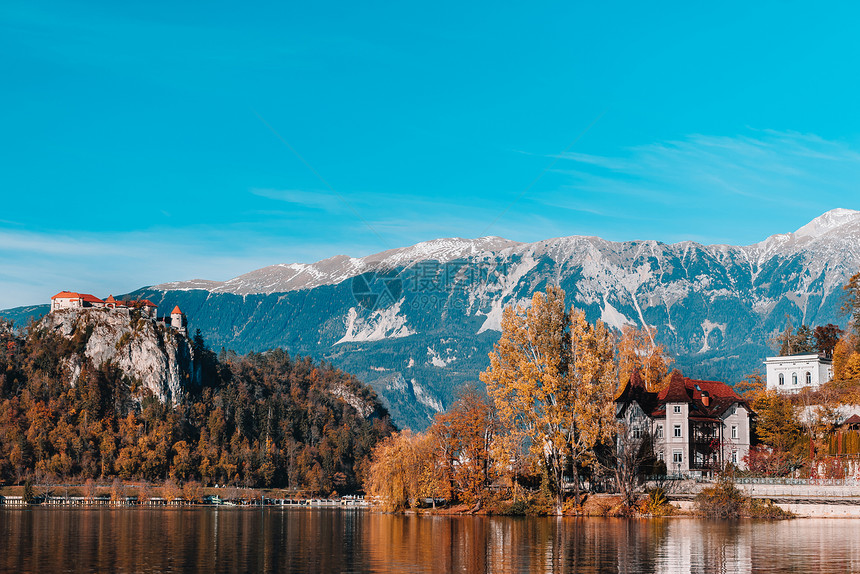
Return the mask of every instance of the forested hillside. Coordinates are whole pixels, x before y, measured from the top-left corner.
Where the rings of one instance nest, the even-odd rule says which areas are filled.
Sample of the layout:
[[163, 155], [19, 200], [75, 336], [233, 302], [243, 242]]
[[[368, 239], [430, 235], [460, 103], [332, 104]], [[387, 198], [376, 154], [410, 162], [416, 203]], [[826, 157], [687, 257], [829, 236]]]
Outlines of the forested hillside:
[[[86, 328], [67, 338], [33, 323], [21, 333], [14, 333], [7, 324], [0, 325], [0, 343], [4, 352], [0, 358], [0, 481], [19, 482], [30, 476], [64, 479], [110, 478], [183, 481], [198, 480], [208, 484], [295, 487], [321, 493], [357, 491], [373, 445], [393, 431], [388, 415], [371, 389], [336, 368], [277, 350], [240, 356], [227, 352], [218, 357], [206, 348], [199, 334], [193, 341], [195, 361], [202, 373], [200, 385], [187, 389], [183, 399], [175, 404], [160, 401], [151, 391], [125, 375], [110, 361], [96, 367], [81, 352], [91, 335]], [[83, 357], [83, 363], [73, 382], [68, 367], [71, 356]]]

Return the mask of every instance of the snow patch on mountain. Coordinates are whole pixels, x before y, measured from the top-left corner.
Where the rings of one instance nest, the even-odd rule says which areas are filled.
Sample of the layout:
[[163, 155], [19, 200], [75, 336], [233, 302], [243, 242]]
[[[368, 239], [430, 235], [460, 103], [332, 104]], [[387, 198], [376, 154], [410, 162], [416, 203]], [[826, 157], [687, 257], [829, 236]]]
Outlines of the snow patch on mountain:
[[703, 332], [703, 344], [701, 348], [698, 352], [700, 353], [704, 353], [710, 350], [709, 337], [711, 333], [714, 329], [718, 329], [725, 338], [727, 323], [715, 323], [706, 319], [701, 325]]
[[524, 298], [519, 301], [512, 301], [511, 297], [519, 285], [520, 281], [527, 276], [537, 266], [538, 262], [529, 252], [523, 259], [509, 268], [504, 273], [498, 274], [498, 282], [481, 282], [469, 295], [470, 308], [475, 300], [491, 301], [489, 311], [478, 311], [476, 315], [485, 315], [486, 319], [478, 331], [478, 335], [488, 330], [501, 331], [501, 321], [504, 307], [512, 304], [528, 306], [530, 299]]
[[334, 343], [378, 341], [384, 339], [406, 337], [415, 333], [406, 326], [407, 317], [399, 313], [406, 298], [402, 298], [393, 305], [385, 309], [375, 310], [366, 318], [360, 316], [356, 307], [351, 307], [345, 320], [346, 332], [343, 337]]
[[608, 302], [604, 296], [604, 303], [601, 312], [600, 319], [606, 324], [616, 329], [621, 330], [624, 325], [635, 325], [635, 323], [629, 319]]
[[442, 403], [439, 399], [434, 397], [425, 389], [421, 386], [415, 378], [411, 378], [411, 382], [412, 390], [417, 401], [422, 404], [437, 412], [444, 412], [444, 407]]
[[427, 354], [429, 359], [427, 363], [439, 368], [444, 368], [457, 359], [450, 355], [452, 349], [446, 349], [446, 357], [443, 358], [433, 347], [427, 347]]
[[825, 213], [798, 229], [793, 235], [798, 238], [805, 237], [819, 237], [847, 223], [855, 222], [860, 220], [860, 211], [841, 208], [836, 208]]

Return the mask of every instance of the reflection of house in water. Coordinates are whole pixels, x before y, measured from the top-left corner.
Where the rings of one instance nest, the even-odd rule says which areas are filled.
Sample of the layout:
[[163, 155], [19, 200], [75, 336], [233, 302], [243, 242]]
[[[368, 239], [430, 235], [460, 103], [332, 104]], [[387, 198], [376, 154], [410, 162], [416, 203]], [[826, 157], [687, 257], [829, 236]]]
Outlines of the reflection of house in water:
[[660, 541], [660, 547], [653, 550], [656, 556], [653, 572], [689, 573], [722, 572], [752, 572], [753, 542], [749, 530], [744, 531], [735, 523], [728, 521], [675, 520], [669, 522], [667, 534]]
[[634, 372], [616, 399], [616, 416], [626, 422], [634, 439], [649, 432], [652, 438], [655, 457], [665, 462], [668, 472], [675, 474], [711, 475], [728, 462], [742, 468], [750, 446], [750, 409], [746, 401], [737, 395], [732, 388], [722, 382], [695, 380], [684, 377], [677, 371], [672, 375], [668, 386], [659, 393], [648, 391], [638, 372]]
[[158, 306], [147, 299], [135, 300], [117, 300], [111, 294], [104, 300], [90, 294], [62, 291], [51, 297], [51, 312], [66, 310], [80, 310], [94, 308], [116, 310], [130, 310], [134, 309], [140, 312], [141, 317], [162, 321], [182, 334], [187, 334], [187, 318], [176, 305], [169, 317], [158, 319], [157, 314]]

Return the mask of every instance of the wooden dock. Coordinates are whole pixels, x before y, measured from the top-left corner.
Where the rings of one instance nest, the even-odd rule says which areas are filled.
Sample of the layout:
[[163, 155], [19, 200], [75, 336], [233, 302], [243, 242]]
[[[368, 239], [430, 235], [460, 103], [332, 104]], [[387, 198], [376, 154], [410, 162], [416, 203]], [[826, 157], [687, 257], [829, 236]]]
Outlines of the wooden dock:
[[217, 496], [206, 496], [200, 501], [187, 500], [181, 497], [170, 499], [159, 497], [151, 497], [141, 500], [134, 496], [124, 496], [116, 499], [104, 495], [92, 497], [72, 496], [36, 496], [28, 503], [23, 496], [0, 496], [0, 506], [17, 507], [31, 505], [51, 507], [168, 507], [207, 506], [226, 507], [263, 507], [286, 508], [368, 508], [372, 504], [360, 496], [347, 496], [336, 499], [313, 498], [307, 499], [275, 499], [265, 498], [234, 500], [224, 500]]

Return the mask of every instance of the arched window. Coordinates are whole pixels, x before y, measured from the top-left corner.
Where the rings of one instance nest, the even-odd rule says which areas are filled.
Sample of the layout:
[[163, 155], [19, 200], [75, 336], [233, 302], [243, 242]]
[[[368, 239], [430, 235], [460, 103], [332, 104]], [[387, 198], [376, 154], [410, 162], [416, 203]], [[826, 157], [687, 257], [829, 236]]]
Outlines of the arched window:
[[812, 377], [811, 372], [807, 371], [806, 374], [806, 385], [811, 385], [812, 383]]
[[793, 385], [797, 385], [798, 384], [798, 380], [797, 373], [792, 373], [792, 383]]
[[784, 385], [784, 375], [781, 373], [780, 372], [778, 379], [778, 384], [780, 385]]

